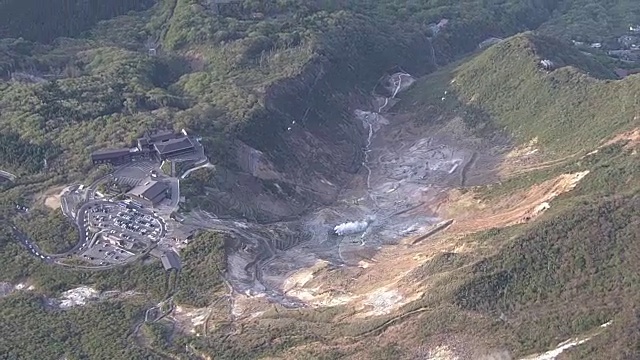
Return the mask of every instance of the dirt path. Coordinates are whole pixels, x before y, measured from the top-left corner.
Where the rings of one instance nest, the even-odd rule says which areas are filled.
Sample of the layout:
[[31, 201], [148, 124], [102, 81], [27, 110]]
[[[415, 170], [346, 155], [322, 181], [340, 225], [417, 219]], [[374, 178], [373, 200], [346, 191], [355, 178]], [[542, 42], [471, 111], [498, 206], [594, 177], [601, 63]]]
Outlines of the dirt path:
[[51, 188], [46, 191], [40, 196], [36, 199], [36, 203], [42, 202], [45, 206], [53, 210], [61, 208], [61, 193], [65, 187], [63, 186], [57, 186], [52, 188]]
[[614, 137], [598, 148], [601, 148], [618, 142], [627, 141], [626, 148], [631, 148], [640, 145], [640, 128], [635, 128], [635, 129], [619, 134]]

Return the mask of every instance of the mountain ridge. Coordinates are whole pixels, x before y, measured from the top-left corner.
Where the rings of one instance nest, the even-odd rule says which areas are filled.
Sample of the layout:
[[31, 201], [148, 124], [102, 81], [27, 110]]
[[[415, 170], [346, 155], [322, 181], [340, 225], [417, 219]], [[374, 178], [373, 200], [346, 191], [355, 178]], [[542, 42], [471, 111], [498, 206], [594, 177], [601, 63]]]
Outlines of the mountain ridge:
[[[165, 358], [215, 355], [221, 358], [473, 359], [538, 355], [571, 338], [591, 338], [562, 354], [568, 358], [633, 358], [637, 350], [638, 258], [638, 174], [637, 108], [638, 75], [618, 80], [608, 67], [569, 44], [538, 32], [515, 35], [481, 51], [476, 44], [487, 37], [509, 35], [563, 15], [559, 1], [471, 1], [434, 8], [425, 3], [400, 7], [394, 2], [349, 1], [350, 11], [340, 11], [338, 2], [239, 3], [223, 9], [223, 15], [213, 19], [195, 0], [162, 2], [183, 15], [168, 20], [174, 28], [154, 54], [140, 40], [162, 27], [152, 12], [132, 13], [99, 24], [89, 38], [67, 39], [47, 45], [2, 39], [9, 71], [51, 71], [61, 78], [33, 83], [22, 80], [0, 81], [0, 127], [12, 146], [0, 149], [30, 149], [19, 161], [0, 164], [22, 169], [15, 183], [0, 183], [0, 260], [6, 267], [0, 279], [15, 288], [34, 288], [0, 298], [6, 318], [25, 320], [0, 324], [0, 352], [17, 357]], [[181, 253], [186, 270], [167, 273], [152, 258], [108, 271], [70, 270], [41, 263], [16, 242], [4, 219], [24, 227], [35, 226], [40, 237], [61, 226], [62, 215], [51, 216], [47, 225], [15, 210], [17, 204], [29, 204], [31, 214], [54, 214], [42, 204], [44, 189], [104, 175], [108, 168], [90, 169], [87, 153], [98, 146], [128, 145], [141, 132], [158, 126], [198, 133], [214, 165], [193, 173], [180, 184], [187, 198], [180, 216], [207, 218], [206, 208], [235, 231], [225, 235], [201, 231]], [[376, 127], [354, 116], [355, 110], [381, 111], [371, 90], [378, 78], [390, 69], [408, 72], [417, 79], [380, 117]], [[102, 301], [63, 311], [42, 304], [81, 284], [103, 292], [135, 292], [142, 296]], [[364, 219], [373, 225], [364, 233], [343, 239], [330, 232], [337, 223]], [[156, 309], [170, 294], [177, 304], [170, 315], [155, 323], [143, 323], [145, 309]], [[272, 258], [258, 268], [260, 248], [243, 237], [268, 239]], [[418, 234], [429, 224], [446, 220], [450, 225], [426, 236]], [[426, 26], [444, 18], [451, 21], [436, 37]], [[232, 288], [242, 278], [255, 287]], [[282, 4], [295, 6], [294, 16], [281, 10]], [[544, 59], [552, 60], [553, 69], [539, 64]], [[55, 144], [56, 153], [47, 154], [48, 144]], [[100, 346], [108, 336], [115, 346]], [[382, 25], [372, 14], [386, 15]], [[107, 326], [116, 317], [116, 328]]]

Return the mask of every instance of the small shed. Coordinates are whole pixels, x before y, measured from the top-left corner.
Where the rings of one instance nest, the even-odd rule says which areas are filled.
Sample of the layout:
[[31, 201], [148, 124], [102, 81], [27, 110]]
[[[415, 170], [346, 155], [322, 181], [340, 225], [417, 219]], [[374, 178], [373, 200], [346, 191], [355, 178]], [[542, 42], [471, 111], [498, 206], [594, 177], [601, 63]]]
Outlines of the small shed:
[[164, 268], [167, 271], [172, 269], [179, 270], [181, 269], [181, 263], [179, 258], [177, 254], [173, 251], [170, 250], [163, 253], [160, 258]]

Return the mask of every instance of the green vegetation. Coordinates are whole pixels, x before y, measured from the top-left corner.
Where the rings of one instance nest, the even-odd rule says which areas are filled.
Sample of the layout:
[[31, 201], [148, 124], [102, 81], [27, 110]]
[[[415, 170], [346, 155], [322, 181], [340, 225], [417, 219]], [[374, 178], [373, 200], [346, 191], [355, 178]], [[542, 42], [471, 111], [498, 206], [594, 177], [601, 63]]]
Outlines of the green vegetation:
[[59, 0], [48, 1], [44, 3], [36, 0], [21, 1], [11, 0], [0, 1], [0, 38], [12, 37], [16, 38], [20, 37], [31, 40], [47, 42], [59, 37], [70, 37], [88, 29], [98, 21], [125, 14], [129, 11], [141, 10], [149, 7], [153, 4], [154, 0], [118, 0], [107, 3], [97, 0], [82, 1], [78, 0], [65, 1]]
[[[95, 359], [163, 359], [138, 346], [130, 338], [133, 323], [141, 320], [143, 316], [141, 306], [124, 302], [112, 301], [74, 308], [70, 310], [50, 309], [43, 298], [29, 293], [19, 293], [0, 300], [0, 315], [3, 320], [0, 324], [0, 352], [5, 359], [34, 359], [38, 358], [55, 359], [61, 358], [76, 359], [88, 358]], [[108, 342], [109, 346], [104, 346]]]
[[17, 173], [36, 173], [44, 168], [44, 163], [47, 158], [52, 158], [58, 155], [59, 151], [51, 144], [38, 145], [27, 142], [23, 140], [16, 134], [0, 134], [0, 167], [7, 170], [13, 171]]
[[[556, 41], [527, 34], [515, 37], [493, 47], [462, 66], [456, 71], [454, 88], [458, 91], [464, 102], [469, 102], [487, 112], [497, 127], [506, 127], [521, 144], [537, 137], [540, 146], [546, 150], [566, 155], [593, 148], [594, 144], [616, 131], [622, 130], [635, 123], [637, 100], [634, 94], [640, 89], [640, 83], [637, 78], [631, 77], [621, 81], [609, 81], [596, 79], [583, 72], [597, 76], [607, 74], [604, 70], [587, 57], [566, 46], [562, 47]], [[541, 70], [538, 61], [547, 57], [562, 67], [550, 73]]]
[[161, 323], [155, 322], [157, 323], [146, 323], [142, 325], [141, 330], [145, 336], [148, 340], [148, 346], [154, 348], [158, 348], [162, 350], [166, 350], [169, 339], [171, 335], [171, 330], [165, 325]]
[[179, 303], [189, 305], [196, 307], [204, 307], [210, 304], [214, 300], [215, 295], [219, 295], [227, 290], [225, 287], [223, 276], [226, 269], [226, 260], [224, 250], [224, 243], [226, 235], [217, 233], [203, 232], [196, 236], [186, 248], [181, 253], [181, 260], [183, 269], [180, 274], [179, 287], [174, 299]]
[[181, 205], [185, 210], [189, 210], [194, 206], [198, 206], [203, 208], [210, 209], [215, 206], [213, 199], [206, 196], [199, 196], [196, 194], [207, 194], [207, 187], [212, 187], [216, 185], [217, 178], [219, 177], [217, 169], [208, 168], [204, 168], [191, 173], [189, 177], [181, 181], [181, 194], [190, 200], [189, 202]]
[[[426, 108], [449, 119], [456, 116], [466, 116], [465, 124], [481, 133], [484, 127], [506, 129], [521, 144], [538, 137], [537, 147], [552, 161], [554, 155], [565, 159], [541, 169], [513, 177], [501, 183], [478, 189], [484, 201], [491, 201], [562, 174], [587, 170], [591, 171], [571, 192], [559, 196], [539, 219], [532, 223], [470, 235], [464, 242], [481, 245], [473, 254], [445, 254], [428, 262], [412, 274], [414, 282], [435, 277], [440, 279], [424, 298], [405, 307], [404, 312], [425, 308], [432, 309], [413, 322], [423, 329], [416, 340], [419, 344], [437, 334], [453, 333], [486, 339], [492, 348], [509, 350], [512, 356], [517, 357], [551, 349], [564, 340], [580, 335], [592, 335], [591, 341], [569, 352], [569, 358], [632, 358], [638, 355], [637, 335], [628, 330], [637, 327], [636, 306], [640, 292], [636, 256], [640, 242], [637, 231], [640, 184], [636, 180], [640, 174], [636, 150], [625, 148], [625, 141], [607, 146], [587, 156], [579, 156], [595, 149], [605, 138], [636, 125], [634, 88], [639, 85], [636, 78], [610, 82], [608, 71], [571, 48], [549, 38], [525, 34], [505, 41], [466, 61], [429, 76], [402, 97], [401, 112], [419, 112]], [[538, 69], [537, 62], [545, 58], [550, 58], [562, 67], [550, 73]], [[604, 331], [599, 326], [611, 320], [613, 325]], [[446, 89], [452, 94], [443, 102], [440, 98]]]
[[133, 185], [123, 184], [115, 181], [110, 179], [104, 183], [99, 184], [96, 190], [104, 194], [110, 193], [115, 194], [124, 194], [133, 189]]
[[16, 225], [31, 239], [33, 239], [40, 249], [46, 253], [53, 254], [61, 253], [69, 250], [79, 242], [78, 229], [72, 224], [70, 220], [63, 215], [61, 210], [50, 211], [38, 209], [34, 209], [23, 219], [16, 221]]
[[3, 227], [0, 232], [0, 260], [3, 265], [3, 271], [0, 275], [0, 282], [16, 283], [29, 278], [40, 292], [51, 295], [55, 295], [74, 287], [81, 285], [90, 285], [98, 290], [139, 291], [154, 299], [162, 299], [168, 290], [168, 278], [159, 261], [155, 261], [147, 264], [138, 262], [127, 266], [102, 271], [76, 270], [59, 266], [52, 266], [45, 263], [36, 258], [14, 239], [9, 228]]
[[176, 176], [178, 176], [178, 177], [182, 175], [188, 170], [194, 167], [194, 162], [192, 161], [179, 161], [181, 162], [176, 162], [175, 165]]
[[[151, 351], [174, 352], [169, 328], [159, 323], [139, 327], [147, 347], [138, 346], [133, 332], [142, 317], [143, 305], [131, 300], [106, 302], [62, 312], [44, 307], [41, 294], [51, 296], [79, 285], [90, 285], [100, 290], [138, 291], [149, 301], [163, 299], [176, 288], [176, 303], [207, 307], [224, 295], [224, 236], [202, 232], [182, 253], [183, 271], [167, 274], [157, 262], [146, 258], [136, 264], [105, 271], [81, 271], [47, 265], [31, 257], [6, 228], [4, 219], [13, 221], [47, 251], [61, 252], [77, 241], [77, 235], [60, 213], [16, 215], [15, 202], [26, 203], [45, 186], [98, 176], [106, 170], [89, 165], [88, 154], [99, 147], [129, 146], [142, 131], [155, 128], [186, 129], [201, 136], [208, 156], [221, 166], [196, 172], [182, 184], [182, 193], [194, 201], [187, 205], [212, 209], [221, 205], [202, 196], [237, 165], [234, 145], [239, 139], [268, 155], [278, 167], [291, 159], [282, 136], [293, 119], [310, 131], [320, 128], [331, 134], [340, 133], [354, 94], [367, 93], [382, 73], [396, 66], [420, 76], [476, 50], [478, 43], [490, 36], [506, 36], [532, 28], [567, 39], [605, 41], [621, 34], [638, 15], [638, 5], [630, 0], [599, 2], [592, 0], [468, 0], [453, 2], [427, 1], [405, 5], [393, 0], [307, 1], [244, 1], [220, 6], [219, 16], [202, 0], [48, 2], [4, 0], [0, 4], [0, 168], [21, 175], [17, 183], [4, 185], [0, 193], [0, 281], [18, 282], [29, 278], [39, 294], [20, 293], [1, 299], [0, 352], [11, 358], [60, 358], [135, 359], [168, 357]], [[370, 347], [370, 341], [394, 321], [418, 324], [417, 343], [429, 343], [436, 336], [451, 332], [477, 337], [519, 355], [540, 351], [612, 319], [614, 325], [569, 356], [602, 358], [633, 357], [638, 353], [636, 304], [639, 300], [637, 268], [638, 179], [638, 157], [616, 144], [590, 156], [512, 179], [483, 192], [486, 199], [524, 188], [562, 172], [588, 170], [592, 171], [573, 192], [560, 196], [538, 222], [469, 236], [468, 240], [483, 245], [477, 254], [441, 254], [411, 274], [416, 282], [432, 276], [442, 276], [423, 297], [401, 311], [420, 311], [422, 316], [397, 319], [395, 314], [345, 323], [333, 323], [347, 308], [287, 310], [276, 306], [253, 323], [232, 333], [226, 325], [210, 330], [208, 337], [178, 339], [180, 351], [187, 345], [222, 358], [237, 359], [269, 355], [285, 357], [292, 347], [311, 343], [366, 342], [368, 358], [394, 358], [411, 356], [396, 344]], [[434, 73], [403, 97], [397, 110], [423, 114], [415, 121], [430, 121], [440, 114], [461, 116], [468, 127], [487, 137], [504, 128], [518, 145], [535, 138], [548, 159], [591, 151], [602, 139], [636, 124], [638, 80], [635, 76], [619, 82], [598, 57], [589, 57], [557, 40], [526, 32]], [[318, 354], [309, 349], [306, 358], [348, 357], [351, 349], [337, 349]], [[549, 73], [538, 68], [539, 59], [551, 59], [559, 68]], [[451, 20], [436, 36], [428, 25], [444, 18]], [[445, 90], [450, 92], [445, 101], [439, 100]]]
[[[547, 37], [526, 33], [506, 40], [475, 56], [470, 60], [444, 69], [427, 77], [402, 98], [407, 101], [399, 107], [406, 111], [416, 111], [415, 102], [424, 108], [425, 104], [430, 104], [430, 110], [459, 115], [467, 125], [485, 135], [504, 129], [520, 144], [536, 139], [537, 145], [545, 151], [549, 160], [557, 156], [578, 154], [587, 150], [592, 150], [596, 144], [616, 131], [622, 131], [635, 124], [637, 100], [634, 94], [640, 87], [640, 81], [633, 76], [620, 81], [612, 81], [613, 73], [598, 62], [567, 45]], [[538, 62], [543, 59], [551, 59], [558, 68], [551, 72], [542, 70]], [[451, 93], [444, 102], [435, 101], [446, 90]]]
[[628, 30], [630, 26], [636, 26], [640, 18], [640, 4], [632, 0], [605, 1], [591, 0], [567, 0], [562, 2], [562, 10], [554, 14], [540, 29], [545, 32], [560, 38], [588, 42], [606, 42], [611, 39], [610, 34], [619, 34]]
[[619, 326], [607, 328], [606, 335], [593, 338], [600, 345], [606, 339], [617, 339], [608, 346], [589, 347], [588, 351], [579, 352], [600, 358], [616, 358], [625, 354], [637, 354], [635, 336], [627, 331], [638, 324], [635, 317], [626, 315], [635, 308], [640, 292], [637, 270], [637, 256], [640, 244], [636, 225], [640, 219], [637, 209], [640, 204], [640, 186], [631, 183], [640, 175], [640, 167], [632, 153], [617, 146], [597, 157], [580, 165], [592, 171], [578, 186], [574, 192], [561, 196], [541, 221], [519, 228], [516, 233], [486, 236], [483, 241], [493, 243], [502, 241], [499, 252], [473, 265], [471, 277], [456, 291], [455, 303], [461, 307], [497, 317], [504, 313], [507, 319], [504, 331], [514, 331], [512, 336], [504, 335], [511, 343], [507, 347], [515, 350], [520, 355], [553, 347], [559, 338], [568, 338], [597, 329], [599, 325], [611, 320]]
[[172, 162], [169, 160], [165, 160], [162, 164], [161, 169], [164, 174], [171, 176]]
[[[317, 112], [331, 118], [324, 109], [342, 108], [345, 104], [330, 100], [329, 92], [347, 94], [355, 85], [373, 82], [387, 69], [398, 64], [411, 72], [422, 73], [432, 68], [424, 39], [430, 30], [423, 25], [447, 17], [458, 18], [436, 41], [437, 51], [445, 60], [471, 50], [485, 37], [496, 32], [506, 34], [536, 26], [548, 17], [556, 2], [520, 6], [517, 1], [466, 2], [462, 5], [435, 6], [427, 4], [401, 9], [393, 2], [352, 1], [340, 6], [329, 3], [294, 1], [243, 2], [222, 7], [222, 16], [215, 16], [204, 2], [193, 0], [163, 0], [147, 12], [134, 12], [99, 23], [79, 38], [59, 40], [47, 46], [25, 40], [6, 39], [0, 40], [0, 73], [28, 73], [31, 82], [0, 83], [1, 126], [19, 136], [21, 141], [60, 149], [52, 156], [52, 170], [68, 173], [86, 173], [89, 167], [87, 155], [98, 147], [126, 145], [146, 129], [157, 127], [187, 128], [201, 134], [209, 154], [220, 155], [237, 135], [263, 146], [273, 147], [288, 118], [300, 118], [310, 101], [327, 103], [318, 107]], [[149, 2], [134, 2], [126, 6], [111, 4], [101, 7], [90, 2], [87, 8], [76, 11], [77, 2], [60, 6], [54, 1], [57, 15], [62, 8], [83, 18], [81, 24], [71, 21], [59, 31], [45, 31], [50, 24], [61, 24], [56, 14], [47, 20], [42, 36], [71, 35], [97, 20], [147, 6]], [[289, 90], [281, 80], [298, 77], [304, 80]], [[13, 22], [31, 14], [37, 19], [43, 7], [36, 12], [20, 12], [20, 16], [10, 16]], [[7, 15], [17, 11], [17, 1], [6, 1]], [[325, 73], [326, 82], [313, 87], [315, 74]], [[148, 46], [159, 46], [157, 56], [147, 55]], [[312, 113], [310, 122], [324, 122], [323, 117]], [[233, 161], [233, 157], [211, 156], [218, 161]], [[498, 9], [501, 15], [499, 20], [492, 11]], [[22, 36], [27, 39], [42, 39], [38, 36]], [[30, 2], [25, 7], [36, 6]]]

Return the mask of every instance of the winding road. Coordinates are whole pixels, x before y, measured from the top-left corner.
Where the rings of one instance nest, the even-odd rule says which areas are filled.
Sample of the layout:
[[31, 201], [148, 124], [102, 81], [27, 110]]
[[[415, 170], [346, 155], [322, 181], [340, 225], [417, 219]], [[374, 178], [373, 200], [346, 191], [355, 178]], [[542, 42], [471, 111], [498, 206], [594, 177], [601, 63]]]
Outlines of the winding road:
[[[56, 254], [50, 254], [42, 251], [33, 240], [15, 226], [11, 225], [12, 231], [16, 240], [18, 240], [30, 253], [48, 263], [54, 263], [75, 268], [90, 269], [109, 269], [120, 265], [115, 264], [103, 266], [91, 266], [69, 265], [56, 261], [83, 250], [91, 245], [89, 244], [94, 241], [98, 234], [91, 236], [88, 230], [87, 210], [98, 205], [114, 205], [116, 202], [104, 200], [91, 200], [80, 207], [76, 213], [75, 224], [78, 230], [79, 236], [79, 241], [72, 248], [65, 252]], [[160, 220], [161, 228], [161, 233], [166, 233], [166, 224]], [[138, 258], [138, 256], [133, 256], [132, 259]]]
[[64, 258], [88, 246], [89, 236], [86, 224], [86, 210], [90, 207], [99, 203], [99, 202], [90, 202], [83, 205], [78, 211], [78, 217], [76, 220], [75, 224], [78, 229], [79, 235], [79, 240], [74, 247], [64, 253], [52, 254], [46, 253], [41, 250], [36, 243], [14, 225], [11, 226], [12, 231], [16, 239], [28, 249], [34, 256], [39, 257], [43, 260], [49, 263], [53, 263], [57, 259]]
[[25, 246], [31, 254], [42, 259], [44, 261], [48, 263], [53, 263], [54, 261], [51, 255], [43, 253], [40, 249], [30, 238], [20, 231], [13, 225], [11, 225], [11, 229], [15, 239]]
[[13, 182], [16, 180], [17, 176], [11, 173], [1, 170], [0, 171], [0, 177], [6, 178], [8, 180], [12, 182]]

